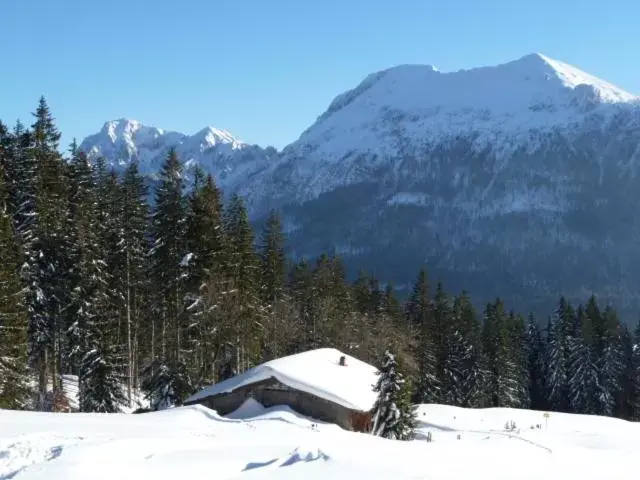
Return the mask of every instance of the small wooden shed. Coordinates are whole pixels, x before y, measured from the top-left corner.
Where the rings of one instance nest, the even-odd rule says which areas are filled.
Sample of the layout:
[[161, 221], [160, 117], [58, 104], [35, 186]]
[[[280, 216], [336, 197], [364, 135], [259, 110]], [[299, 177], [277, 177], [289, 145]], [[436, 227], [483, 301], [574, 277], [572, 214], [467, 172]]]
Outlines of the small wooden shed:
[[324, 422], [333, 423], [347, 430], [368, 431], [371, 419], [370, 412], [377, 396], [372, 390], [377, 378], [375, 367], [347, 355], [335, 349], [317, 349], [278, 359], [257, 366], [237, 376], [215, 384], [197, 393], [186, 400], [185, 404], [201, 404], [215, 410], [221, 415], [227, 415], [238, 409], [247, 399], [252, 398], [265, 407], [284, 405], [301, 414]]

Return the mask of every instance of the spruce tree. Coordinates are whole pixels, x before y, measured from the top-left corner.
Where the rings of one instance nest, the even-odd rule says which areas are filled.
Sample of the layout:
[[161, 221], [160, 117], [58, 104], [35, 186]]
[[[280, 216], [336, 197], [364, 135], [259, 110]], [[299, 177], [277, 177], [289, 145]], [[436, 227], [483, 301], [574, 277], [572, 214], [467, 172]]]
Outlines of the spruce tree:
[[595, 361], [592, 346], [589, 342], [588, 336], [582, 332], [590, 332], [590, 318], [583, 309], [579, 307], [577, 316], [578, 320], [578, 327], [568, 339], [567, 375], [569, 399], [569, 405], [573, 413], [597, 414], [599, 409], [597, 401], [599, 379], [597, 366]]
[[108, 238], [118, 231], [110, 218], [115, 209], [111, 200], [115, 193], [108, 186], [110, 181], [103, 168], [103, 163], [99, 162], [95, 172], [84, 154], [74, 149], [75, 153], [69, 166], [72, 188], [70, 197], [71, 227], [68, 235], [72, 245], [71, 250], [72, 267], [68, 282], [71, 292], [68, 310], [69, 324], [67, 332], [70, 369], [79, 376], [79, 406], [81, 411], [111, 413], [118, 412], [125, 399], [122, 389], [122, 374], [118, 369], [122, 359], [119, 343], [111, 280], [113, 276], [109, 274], [109, 253], [115, 250], [117, 241]]
[[156, 411], [170, 408], [181, 405], [188, 395], [193, 394], [193, 389], [189, 373], [184, 364], [178, 364], [174, 368], [162, 362], [157, 362], [156, 364], [148, 366], [143, 374], [144, 380], [142, 383], [142, 388], [146, 395], [152, 410]]
[[0, 409], [18, 409], [26, 407], [29, 397], [27, 370], [27, 317], [23, 302], [22, 288], [18, 274], [18, 268], [20, 257], [8, 208], [8, 191], [3, 164], [0, 162], [0, 256], [1, 260], [0, 265]]
[[286, 303], [288, 299], [285, 288], [287, 268], [285, 250], [285, 238], [281, 221], [276, 212], [272, 211], [269, 216], [262, 233], [260, 251], [260, 287], [263, 304], [265, 308], [265, 336], [264, 355], [268, 358], [276, 358], [282, 356], [285, 350], [287, 332], [285, 330], [283, 321], [287, 316]]
[[151, 274], [154, 283], [157, 287], [155, 303], [159, 322], [156, 337], [153, 341], [157, 344], [155, 356], [168, 365], [176, 365], [181, 362], [183, 303], [183, 283], [188, 258], [185, 234], [186, 230], [186, 200], [183, 194], [184, 184], [182, 166], [174, 149], [169, 152], [160, 174], [160, 179], [155, 192], [155, 207], [153, 213], [151, 226], [153, 241], [151, 252]]
[[529, 397], [531, 401], [531, 409], [536, 410], [546, 410], [545, 379], [544, 350], [544, 344], [541, 333], [535, 318], [531, 315], [528, 321], [525, 333], [524, 348], [524, 354], [526, 357], [526, 363], [528, 371], [528, 381]]
[[382, 310], [395, 324], [399, 325], [403, 316], [402, 305], [395, 292], [395, 288], [392, 282], [386, 284], [382, 298]]
[[206, 176], [200, 170], [196, 169], [193, 188], [189, 198], [189, 209], [187, 233], [187, 247], [189, 259], [187, 266], [187, 275], [185, 283], [185, 308], [189, 321], [189, 337], [194, 359], [192, 376], [197, 385], [204, 385], [215, 381], [215, 364], [218, 360], [218, 352], [221, 339], [232, 340], [225, 335], [230, 329], [229, 321], [225, 326], [221, 312], [228, 290], [230, 292], [227, 258], [228, 248], [222, 220], [222, 213], [221, 193], [215, 184], [212, 176]]
[[463, 396], [461, 405], [465, 407], [478, 408], [489, 406], [489, 390], [488, 386], [489, 370], [482, 346], [481, 327], [477, 314], [466, 292], [462, 293], [458, 298], [460, 321], [465, 347], [464, 354], [462, 391]]
[[624, 354], [621, 334], [622, 328], [616, 313], [611, 307], [607, 307], [603, 313], [604, 325], [605, 325], [604, 336], [601, 340], [602, 348], [602, 352], [598, 362], [599, 382], [598, 381], [599, 388], [597, 394], [600, 405], [600, 414], [609, 416], [613, 415], [616, 408], [620, 401], [619, 397], [623, 389], [622, 382], [624, 371]]
[[35, 120], [32, 126], [29, 146], [25, 155], [31, 157], [24, 162], [24, 170], [35, 168], [35, 185], [28, 181], [24, 183], [28, 190], [35, 187], [33, 194], [27, 192], [23, 203], [27, 203], [20, 216], [32, 216], [26, 225], [20, 225], [19, 233], [26, 239], [22, 249], [26, 255], [22, 273], [28, 289], [26, 299], [29, 316], [29, 341], [31, 362], [38, 375], [38, 408], [45, 409], [45, 398], [49, 379], [54, 390], [60, 388], [60, 375], [64, 340], [64, 315], [69, 303], [68, 273], [70, 266], [70, 254], [66, 228], [68, 211], [64, 161], [58, 151], [59, 134], [45, 99], [41, 98], [34, 116]]
[[122, 304], [122, 310], [126, 327], [127, 363], [127, 397], [130, 404], [133, 389], [139, 386], [138, 376], [140, 357], [140, 350], [138, 346], [142, 337], [148, 336], [149, 332], [141, 330], [148, 319], [148, 302], [150, 285], [147, 273], [147, 257], [149, 250], [149, 207], [147, 203], [148, 190], [140, 173], [136, 162], [132, 162], [125, 171], [120, 190], [121, 200], [121, 213], [118, 231], [119, 235], [118, 252], [121, 260], [117, 263], [123, 267], [120, 272], [113, 272], [115, 277], [121, 280], [121, 290], [119, 294]]
[[373, 390], [378, 393], [378, 397], [373, 408], [373, 417], [372, 434], [386, 438], [400, 440], [409, 440], [414, 437], [415, 421], [415, 409], [410, 403], [403, 374], [399, 370], [395, 357], [387, 350], [384, 355], [378, 372], [379, 378]]
[[520, 345], [515, 344], [512, 326], [516, 320], [513, 315], [507, 316], [503, 302], [498, 298], [494, 303], [488, 304], [485, 310], [484, 341], [485, 349], [491, 369], [490, 373], [493, 405], [500, 407], [521, 407], [523, 403], [523, 396], [524, 384], [521, 373]]
[[433, 309], [433, 304], [429, 294], [429, 287], [427, 273], [422, 268], [414, 284], [412, 292], [406, 304], [406, 313], [408, 328], [415, 346], [414, 350], [418, 369], [415, 392], [415, 402], [420, 403], [437, 403], [440, 397], [441, 383], [438, 374], [436, 343], [436, 328]]
[[445, 351], [443, 361], [442, 388], [441, 401], [446, 404], [457, 406], [462, 406], [466, 395], [465, 384], [468, 379], [468, 374], [470, 346], [467, 342], [466, 334], [463, 316], [463, 307], [461, 298], [455, 298], [452, 313], [444, 341], [445, 341]]
[[244, 203], [239, 196], [233, 195], [224, 214], [225, 231], [229, 239], [229, 248], [227, 268], [231, 283], [231, 321], [235, 328], [231, 340], [235, 347], [235, 371], [239, 373], [257, 364], [260, 358], [260, 348], [263, 342], [264, 328], [259, 289], [259, 258], [256, 253], [254, 245], [254, 235]]
[[547, 405], [555, 411], [564, 412], [568, 411], [569, 404], [568, 397], [568, 386], [566, 348], [567, 338], [565, 334], [564, 324], [560, 318], [557, 316], [550, 322], [545, 351], [545, 376], [546, 380], [545, 385]]

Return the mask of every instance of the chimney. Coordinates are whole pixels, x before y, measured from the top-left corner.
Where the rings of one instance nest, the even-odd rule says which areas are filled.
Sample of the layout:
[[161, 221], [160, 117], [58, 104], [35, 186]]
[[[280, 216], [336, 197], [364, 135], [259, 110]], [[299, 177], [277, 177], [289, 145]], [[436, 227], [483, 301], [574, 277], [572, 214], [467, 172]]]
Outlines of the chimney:
[[344, 355], [340, 357], [339, 361], [339, 365], [342, 366], [346, 366], [346, 358]]

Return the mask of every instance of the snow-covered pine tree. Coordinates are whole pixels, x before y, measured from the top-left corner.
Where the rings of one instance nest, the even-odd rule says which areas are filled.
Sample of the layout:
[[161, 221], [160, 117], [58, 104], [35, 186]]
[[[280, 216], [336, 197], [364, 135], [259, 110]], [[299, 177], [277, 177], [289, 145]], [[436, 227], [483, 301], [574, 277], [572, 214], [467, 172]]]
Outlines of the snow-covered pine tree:
[[546, 409], [544, 356], [544, 345], [541, 333], [537, 323], [534, 317], [530, 316], [526, 327], [523, 354], [525, 355], [528, 372], [528, 381], [529, 397], [531, 401], [531, 408], [535, 410], [541, 410]]
[[468, 382], [474, 375], [468, 370], [474, 368], [470, 358], [472, 350], [470, 339], [474, 334], [473, 325], [468, 324], [471, 320], [465, 316], [465, 309], [468, 309], [467, 297], [461, 296], [455, 298], [452, 310], [451, 319], [447, 326], [447, 333], [444, 339], [445, 345], [445, 352], [443, 360], [442, 389], [441, 401], [449, 405], [462, 406], [468, 396]]
[[408, 328], [414, 348], [414, 355], [418, 365], [418, 369], [414, 399], [416, 403], [437, 403], [440, 397], [441, 383], [438, 374], [437, 356], [434, 331], [435, 327], [433, 311], [433, 305], [429, 292], [429, 286], [427, 274], [425, 269], [421, 269], [415, 282], [411, 293], [405, 307]]
[[465, 395], [465, 382], [468, 377], [466, 373], [466, 368], [468, 360], [469, 347], [460, 330], [456, 328], [453, 332], [449, 334], [446, 340], [446, 352], [443, 363], [442, 392], [439, 400], [447, 405], [462, 406]]
[[[171, 386], [159, 387], [161, 381], [188, 383], [186, 379], [174, 380], [181, 375], [189, 376], [186, 364], [188, 343], [185, 337], [188, 325], [188, 319], [184, 311], [184, 287], [189, 257], [187, 247], [187, 200], [183, 193], [185, 188], [182, 166], [175, 150], [171, 148], [162, 167], [158, 184], [155, 191], [155, 203], [151, 221], [152, 245], [150, 252], [150, 277], [156, 287], [153, 292], [153, 318], [151, 327], [149, 363], [143, 374], [143, 388], [151, 386], [169, 391]], [[161, 372], [172, 372], [170, 377]]]
[[601, 415], [612, 416], [619, 401], [619, 396], [622, 390], [622, 380], [625, 368], [624, 361], [624, 353], [621, 338], [621, 332], [622, 328], [616, 313], [611, 307], [607, 307], [603, 313], [605, 329], [604, 337], [602, 340], [602, 345], [603, 349], [597, 365], [599, 374], [599, 389], [597, 395], [600, 406], [599, 411]]
[[568, 410], [568, 387], [566, 349], [566, 339], [564, 326], [561, 320], [557, 316], [550, 322], [545, 351], [545, 387], [548, 407], [556, 411], [564, 412]]
[[27, 317], [23, 302], [22, 287], [17, 271], [20, 259], [19, 251], [15, 238], [11, 219], [8, 209], [8, 202], [9, 194], [5, 178], [4, 164], [0, 161], [0, 259], [0, 326], [0, 408], [9, 409], [21, 409], [26, 405], [29, 399], [29, 392], [27, 370]]
[[288, 343], [287, 338], [289, 333], [284, 327], [284, 322], [288, 317], [288, 295], [285, 288], [286, 282], [287, 261], [285, 251], [285, 237], [281, 220], [275, 211], [271, 211], [261, 235], [260, 256], [260, 287], [262, 303], [265, 309], [265, 321], [264, 356], [270, 359], [280, 357], [285, 353]]
[[187, 222], [187, 242], [188, 260], [186, 264], [185, 293], [185, 309], [188, 320], [189, 343], [194, 352], [195, 360], [192, 367], [197, 385], [204, 385], [215, 381], [215, 365], [218, 340], [223, 336], [222, 319], [220, 313], [224, 295], [228, 288], [228, 281], [225, 267], [227, 242], [222, 221], [222, 209], [221, 194], [211, 175], [206, 176], [198, 167], [194, 175], [194, 184], [190, 195]]
[[91, 280], [98, 275], [102, 278], [102, 265], [97, 250], [98, 240], [96, 236], [96, 201], [95, 179], [86, 155], [76, 151], [69, 163], [70, 190], [69, 194], [70, 218], [70, 242], [73, 246], [70, 260], [72, 265], [69, 276], [69, 285], [71, 292], [71, 301], [66, 312], [67, 323], [66, 330], [67, 337], [65, 359], [69, 373], [79, 374], [80, 364], [88, 348], [86, 343], [89, 325], [95, 314], [95, 289], [101, 287]]
[[260, 359], [260, 349], [263, 342], [264, 332], [263, 314], [260, 298], [259, 283], [259, 258], [254, 247], [254, 236], [243, 200], [237, 195], [233, 195], [223, 216], [225, 228], [229, 241], [227, 270], [229, 274], [233, 294], [229, 297], [234, 300], [229, 304], [236, 329], [231, 340], [235, 346], [235, 368], [237, 372], [242, 372], [258, 363]]
[[580, 308], [578, 312], [578, 325], [572, 336], [568, 338], [567, 379], [568, 383], [569, 405], [573, 413], [592, 414], [598, 413], [599, 407], [597, 400], [598, 388], [598, 370], [594, 358], [594, 353], [588, 339], [583, 333], [590, 331], [590, 319], [584, 310]]
[[462, 397], [461, 406], [475, 408], [481, 408], [489, 405], [488, 399], [489, 395], [488, 381], [489, 375], [484, 354], [482, 350], [481, 329], [477, 314], [467, 293], [463, 291], [457, 298], [455, 303], [460, 306], [453, 309], [455, 313], [459, 307], [459, 322], [465, 350], [461, 352], [463, 360], [462, 368], [463, 376], [461, 383]]
[[183, 193], [185, 187], [183, 178], [182, 167], [175, 150], [171, 149], [160, 173], [160, 180], [155, 192], [155, 207], [153, 212], [152, 225], [153, 244], [150, 256], [153, 282], [157, 286], [155, 303], [160, 324], [157, 330], [159, 338], [157, 340], [158, 346], [155, 356], [170, 366], [179, 364], [181, 355], [183, 306], [183, 275], [187, 251], [186, 240], [186, 200]]
[[386, 438], [400, 440], [409, 440], [414, 437], [415, 421], [415, 407], [411, 404], [404, 377], [398, 368], [398, 364], [393, 354], [387, 350], [384, 354], [378, 373], [379, 377], [373, 390], [379, 394], [372, 411], [373, 415], [372, 434]]
[[[45, 402], [48, 372], [47, 368], [48, 364], [46, 354], [51, 333], [48, 311], [49, 303], [45, 293], [46, 276], [40, 261], [43, 256], [41, 239], [39, 238], [38, 215], [42, 207], [38, 208], [37, 193], [39, 182], [38, 160], [34, 152], [33, 132], [28, 131], [21, 122], [17, 122], [13, 132], [13, 141], [9, 153], [13, 192], [12, 196], [14, 225], [22, 255], [19, 272], [22, 283], [25, 287], [24, 298], [28, 319], [28, 346], [29, 362], [38, 376], [37, 398], [35, 407], [41, 410], [45, 409]], [[53, 137], [52, 141], [56, 141], [55, 132], [52, 132]]]
[[523, 399], [524, 382], [522, 378], [520, 351], [520, 346], [516, 345], [514, 331], [516, 319], [511, 316], [507, 317], [502, 300], [497, 299], [494, 303], [490, 303], [485, 307], [483, 336], [485, 349], [490, 367], [490, 375], [493, 406], [506, 407], [522, 407]]
[[[23, 267], [23, 275], [27, 290], [26, 300], [29, 316], [29, 339], [31, 363], [38, 376], [38, 408], [44, 409], [47, 386], [50, 380], [54, 390], [60, 387], [60, 375], [64, 334], [64, 314], [69, 302], [68, 295], [70, 291], [68, 284], [69, 255], [67, 233], [67, 188], [65, 174], [66, 165], [58, 151], [59, 134], [45, 99], [41, 98], [34, 116], [35, 120], [32, 126], [29, 145], [25, 154], [24, 170], [34, 168], [35, 186], [30, 179], [24, 183], [28, 191], [35, 187], [33, 198], [30, 192], [25, 194], [26, 207], [20, 214], [22, 218], [30, 215], [29, 226], [21, 225], [18, 233], [27, 240], [23, 247], [26, 257]], [[19, 176], [24, 179], [24, 173]]]
[[113, 351], [114, 347], [108, 345], [108, 340], [99, 332], [92, 333], [87, 342], [89, 349], [84, 355], [80, 364], [80, 387], [79, 402], [80, 410], [84, 412], [116, 413], [120, 411], [121, 407], [128, 402], [123, 390], [120, 373], [117, 368], [116, 360], [119, 356]]
[[148, 190], [139, 172], [137, 162], [132, 162], [127, 168], [123, 177], [120, 190], [121, 212], [118, 231], [119, 235], [118, 248], [118, 253], [120, 257], [118, 264], [122, 266], [122, 271], [113, 273], [121, 282], [119, 295], [121, 299], [124, 322], [126, 326], [127, 376], [127, 400], [131, 402], [132, 390], [139, 387], [139, 381], [138, 377], [141, 340], [150, 332], [141, 331], [142, 326], [146, 324], [148, 312], [149, 280], [147, 274], [147, 255], [150, 247], [148, 239], [149, 225], [149, 208], [147, 202]]
[[143, 374], [144, 379], [142, 383], [142, 389], [145, 393], [146, 397], [149, 401], [152, 410], [162, 410], [181, 405], [188, 395], [192, 393], [193, 389], [189, 373], [185, 365], [181, 363], [173, 367], [167, 365], [162, 362], [156, 362], [146, 368]]
[[76, 151], [69, 167], [71, 182], [70, 209], [72, 218], [69, 236], [71, 240], [73, 266], [70, 276], [71, 300], [68, 310], [69, 326], [67, 331], [69, 350], [69, 361], [72, 371], [79, 375], [79, 407], [82, 412], [117, 412], [125, 400], [122, 390], [122, 375], [118, 368], [122, 363], [117, 341], [117, 330], [108, 273], [106, 231], [115, 229], [110, 224], [106, 210], [113, 209], [108, 197], [114, 194], [105, 190], [106, 174], [99, 164], [97, 171], [93, 170], [84, 154]]

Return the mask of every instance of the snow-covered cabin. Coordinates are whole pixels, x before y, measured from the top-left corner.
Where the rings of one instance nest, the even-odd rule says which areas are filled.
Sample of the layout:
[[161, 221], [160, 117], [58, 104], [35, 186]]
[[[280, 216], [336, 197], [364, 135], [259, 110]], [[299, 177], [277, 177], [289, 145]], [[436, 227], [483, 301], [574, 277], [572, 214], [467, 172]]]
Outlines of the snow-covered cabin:
[[325, 422], [334, 423], [348, 430], [365, 431], [367, 427], [376, 397], [373, 387], [377, 380], [377, 368], [332, 348], [321, 348], [273, 360], [257, 366], [239, 375], [220, 382], [202, 390], [187, 399], [185, 404], [202, 404], [217, 411], [221, 415], [226, 415], [238, 409], [247, 399], [252, 398], [264, 406], [286, 405], [299, 413]]

